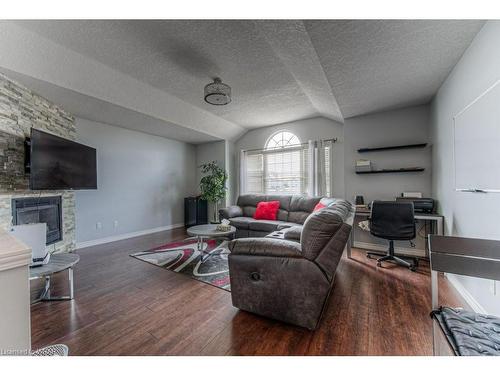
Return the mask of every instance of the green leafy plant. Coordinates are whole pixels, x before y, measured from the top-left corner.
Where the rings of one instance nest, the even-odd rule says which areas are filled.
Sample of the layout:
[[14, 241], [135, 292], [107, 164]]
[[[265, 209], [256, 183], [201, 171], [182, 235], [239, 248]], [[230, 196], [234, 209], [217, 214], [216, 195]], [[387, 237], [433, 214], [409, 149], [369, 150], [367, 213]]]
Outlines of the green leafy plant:
[[214, 205], [213, 221], [218, 222], [218, 202], [225, 197], [226, 191], [226, 182], [228, 177], [225, 170], [217, 165], [216, 161], [211, 161], [200, 166], [201, 170], [204, 175], [200, 181], [201, 198]]

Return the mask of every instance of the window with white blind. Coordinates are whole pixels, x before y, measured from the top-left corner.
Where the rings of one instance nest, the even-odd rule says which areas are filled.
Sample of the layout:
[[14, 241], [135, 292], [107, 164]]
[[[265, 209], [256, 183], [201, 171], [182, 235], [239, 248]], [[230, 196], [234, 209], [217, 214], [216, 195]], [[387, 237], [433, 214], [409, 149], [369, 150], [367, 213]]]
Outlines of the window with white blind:
[[285, 194], [307, 194], [308, 185], [307, 176], [308, 167], [307, 163], [308, 157], [307, 148], [307, 144], [302, 145], [298, 137], [292, 133], [284, 131], [275, 134], [269, 138], [265, 145], [264, 149], [245, 152], [245, 189], [246, 193]]
[[263, 149], [243, 151], [241, 157], [241, 179], [240, 183], [242, 193], [285, 194], [320, 195], [331, 195], [331, 149], [333, 142], [329, 140], [325, 141], [302, 143], [296, 135], [287, 131], [282, 131], [270, 136]]

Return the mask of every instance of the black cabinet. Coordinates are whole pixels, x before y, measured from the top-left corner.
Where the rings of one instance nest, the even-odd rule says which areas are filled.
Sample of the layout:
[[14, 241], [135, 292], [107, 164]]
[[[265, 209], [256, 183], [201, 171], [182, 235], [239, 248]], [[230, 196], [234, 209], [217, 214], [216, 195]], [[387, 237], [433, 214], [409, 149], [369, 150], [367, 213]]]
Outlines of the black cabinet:
[[184, 201], [184, 224], [187, 228], [195, 225], [208, 224], [208, 208], [207, 201], [202, 199], [199, 197], [186, 197]]

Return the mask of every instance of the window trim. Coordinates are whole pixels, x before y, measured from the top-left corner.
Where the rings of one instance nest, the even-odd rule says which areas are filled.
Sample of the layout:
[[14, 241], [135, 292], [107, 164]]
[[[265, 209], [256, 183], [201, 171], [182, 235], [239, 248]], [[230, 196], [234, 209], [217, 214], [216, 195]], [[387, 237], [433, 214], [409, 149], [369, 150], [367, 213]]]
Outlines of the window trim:
[[[272, 133], [266, 140], [263, 147], [263, 150], [267, 150], [269, 151], [281, 149], [286, 149], [303, 145], [301, 141], [299, 136], [292, 131], [291, 131], [287, 129], [281, 129]], [[269, 142], [277, 135], [281, 133], [289, 133], [296, 137], [299, 143], [288, 146], [274, 147], [268, 147]]]

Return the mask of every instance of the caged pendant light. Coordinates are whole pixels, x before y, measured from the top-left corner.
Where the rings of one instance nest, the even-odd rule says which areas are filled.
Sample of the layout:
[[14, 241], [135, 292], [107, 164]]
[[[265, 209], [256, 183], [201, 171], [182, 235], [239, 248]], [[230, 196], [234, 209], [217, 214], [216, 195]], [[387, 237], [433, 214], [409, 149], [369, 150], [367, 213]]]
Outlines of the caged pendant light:
[[231, 87], [228, 85], [221, 82], [223, 81], [219, 78], [215, 78], [213, 83], [207, 84], [204, 89], [204, 100], [208, 103], [214, 105], [228, 105], [231, 101]]

